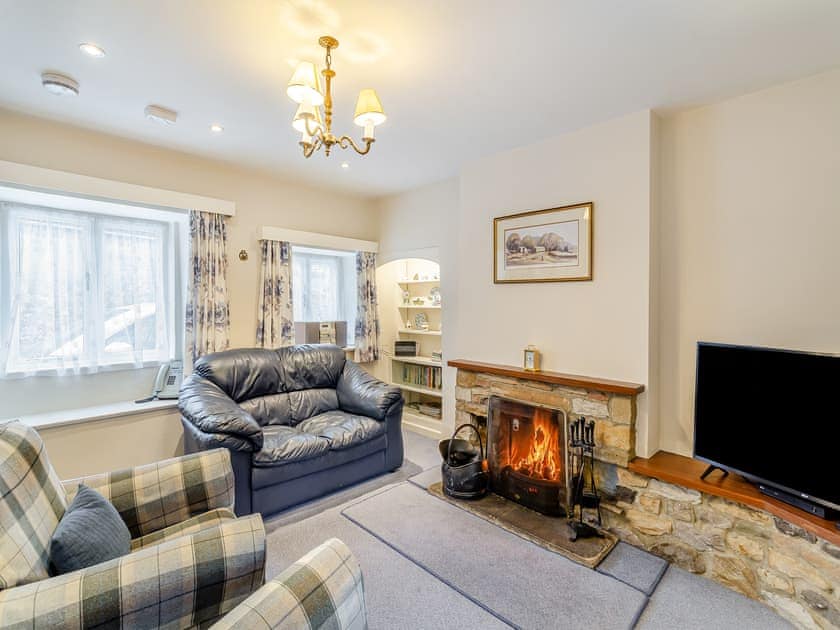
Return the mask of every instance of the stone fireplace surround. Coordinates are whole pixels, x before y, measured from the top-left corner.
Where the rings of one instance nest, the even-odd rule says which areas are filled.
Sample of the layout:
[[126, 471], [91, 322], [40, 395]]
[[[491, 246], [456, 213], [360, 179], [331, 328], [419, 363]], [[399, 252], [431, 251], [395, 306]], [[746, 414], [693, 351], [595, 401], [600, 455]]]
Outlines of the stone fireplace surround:
[[760, 600], [801, 628], [840, 628], [840, 537], [795, 524], [770, 512], [629, 470], [635, 455], [635, 425], [637, 396], [645, 390], [642, 385], [546, 372], [530, 373], [515, 367], [458, 360], [448, 363], [457, 368], [456, 399], [456, 424], [473, 423], [485, 432], [489, 396], [495, 396], [566, 410], [570, 421], [581, 415], [596, 421], [596, 478], [603, 497], [602, 508], [605, 527], [624, 541], [647, 550], [691, 572], [708, 577], [751, 598]]

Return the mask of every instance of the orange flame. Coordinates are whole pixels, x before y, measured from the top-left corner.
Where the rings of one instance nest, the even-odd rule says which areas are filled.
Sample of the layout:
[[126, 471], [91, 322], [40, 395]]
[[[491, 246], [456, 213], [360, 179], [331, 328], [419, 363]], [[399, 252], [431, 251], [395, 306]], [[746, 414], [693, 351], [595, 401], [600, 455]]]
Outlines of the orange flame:
[[559, 428], [556, 423], [552, 421], [550, 413], [543, 410], [536, 410], [533, 420], [533, 435], [529, 436], [522, 433], [512, 433], [515, 437], [511, 446], [511, 460], [514, 470], [522, 474], [541, 479], [556, 481], [560, 479], [559, 450]]

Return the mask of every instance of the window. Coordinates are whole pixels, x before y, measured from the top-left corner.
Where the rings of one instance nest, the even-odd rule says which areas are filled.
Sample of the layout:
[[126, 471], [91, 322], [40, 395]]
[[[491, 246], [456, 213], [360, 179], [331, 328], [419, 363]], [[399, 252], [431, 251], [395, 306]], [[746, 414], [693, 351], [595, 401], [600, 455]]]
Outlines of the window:
[[8, 344], [2, 367], [5, 374], [25, 374], [48, 370], [80, 369], [93, 370], [105, 366], [134, 365], [167, 360], [177, 355], [176, 320], [181, 328], [183, 320], [175, 286], [179, 281], [176, 240], [177, 226], [169, 221], [60, 210], [8, 203], [0, 205], [8, 254], [2, 265], [2, 312], [0, 318]]
[[354, 342], [356, 315], [356, 286], [355, 253], [292, 246], [292, 285], [294, 318], [296, 322], [347, 321], [347, 344], [351, 346]]

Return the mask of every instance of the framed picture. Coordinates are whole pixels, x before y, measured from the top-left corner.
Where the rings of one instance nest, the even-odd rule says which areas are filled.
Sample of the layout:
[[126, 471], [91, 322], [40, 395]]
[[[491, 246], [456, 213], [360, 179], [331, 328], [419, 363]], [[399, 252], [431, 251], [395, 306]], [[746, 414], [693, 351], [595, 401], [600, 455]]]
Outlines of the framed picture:
[[593, 202], [520, 213], [494, 218], [494, 283], [504, 283], [580, 281], [592, 280], [593, 217]]

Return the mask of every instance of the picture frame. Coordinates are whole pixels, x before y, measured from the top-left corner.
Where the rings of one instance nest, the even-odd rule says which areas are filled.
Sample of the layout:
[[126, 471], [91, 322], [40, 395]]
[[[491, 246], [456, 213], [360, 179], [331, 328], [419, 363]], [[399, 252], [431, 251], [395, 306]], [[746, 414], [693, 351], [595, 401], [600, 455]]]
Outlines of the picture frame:
[[493, 267], [495, 284], [544, 282], [591, 281], [593, 277], [592, 269], [594, 202], [587, 202], [553, 208], [522, 212], [494, 218], [493, 222], [494, 262]]

